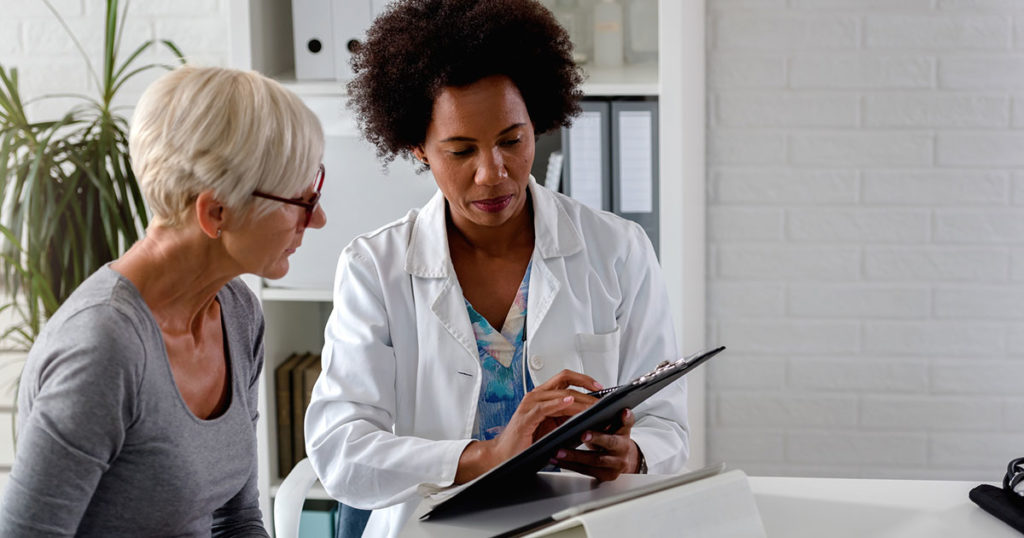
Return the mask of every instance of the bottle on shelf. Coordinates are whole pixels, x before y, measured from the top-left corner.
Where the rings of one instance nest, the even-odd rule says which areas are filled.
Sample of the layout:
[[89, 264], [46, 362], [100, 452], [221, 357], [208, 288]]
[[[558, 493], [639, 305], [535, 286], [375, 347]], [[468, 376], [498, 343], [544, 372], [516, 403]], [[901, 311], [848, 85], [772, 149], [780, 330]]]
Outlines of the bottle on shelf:
[[656, 60], [658, 52], [658, 0], [628, 0], [625, 15], [624, 35], [625, 41], [625, 62], [630, 63], [638, 63]]
[[580, 5], [579, 0], [555, 0], [552, 11], [556, 19], [566, 30], [574, 46], [574, 61], [578, 64], [585, 63], [588, 59], [591, 46], [589, 17], [586, 9]]
[[594, 64], [598, 67], [621, 67], [624, 61], [623, 18], [623, 9], [622, 4], [615, 0], [603, 0], [593, 7], [594, 33]]

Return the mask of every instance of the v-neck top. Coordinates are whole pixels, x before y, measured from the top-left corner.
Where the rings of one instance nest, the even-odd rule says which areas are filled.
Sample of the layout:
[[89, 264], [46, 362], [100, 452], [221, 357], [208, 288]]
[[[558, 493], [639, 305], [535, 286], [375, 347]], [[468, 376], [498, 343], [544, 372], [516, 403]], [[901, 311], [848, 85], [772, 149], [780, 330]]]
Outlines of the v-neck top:
[[533, 389], [532, 379], [525, 373], [523, 354], [527, 337], [526, 330], [527, 302], [532, 261], [527, 267], [524, 276], [501, 329], [497, 330], [465, 300], [467, 309], [476, 339], [482, 375], [476, 424], [476, 439], [489, 440], [497, 437], [508, 423], [526, 393]]
[[258, 379], [263, 359], [263, 317], [254, 294], [238, 279], [218, 291], [228, 368], [230, 400], [220, 414], [208, 421], [197, 417], [188, 407], [176, 386], [160, 328], [133, 283], [107, 266], [88, 278], [48, 322], [29, 354], [20, 383], [18, 417], [18, 451], [0, 509], [0, 535], [179, 536], [241, 535], [266, 537], [258, 502], [255, 422], [258, 416], [257, 401]]

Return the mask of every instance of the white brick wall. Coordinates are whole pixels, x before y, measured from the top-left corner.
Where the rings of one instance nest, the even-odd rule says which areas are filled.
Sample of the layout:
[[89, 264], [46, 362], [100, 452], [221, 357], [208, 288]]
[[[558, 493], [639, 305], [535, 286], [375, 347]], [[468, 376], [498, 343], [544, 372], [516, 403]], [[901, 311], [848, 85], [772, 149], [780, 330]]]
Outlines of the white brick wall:
[[[84, 93], [96, 95], [95, 84], [76, 47], [62, 26], [40, 0], [0, 0], [0, 12], [5, 14], [0, 24], [0, 62], [6, 67], [17, 67], [22, 81], [22, 95], [35, 97], [51, 93]], [[228, 25], [227, 0], [191, 0], [171, 2], [131, 2], [120, 55], [123, 59], [145, 40], [154, 38], [174, 41], [193, 62], [205, 65], [228, 65]], [[105, 8], [105, 0], [53, 0], [52, 4], [64, 18], [85, 49], [93, 58], [95, 70], [103, 69], [98, 57], [101, 51]], [[155, 70], [136, 77], [122, 89], [118, 103], [130, 105], [159, 73]], [[56, 116], [67, 109], [68, 100], [54, 100], [31, 105], [30, 112], [42, 118]], [[141, 58], [143, 64], [156, 62], [169, 63], [173, 57], [163, 48], [152, 47]]]
[[[24, 99], [35, 98], [48, 93], [81, 93], [94, 96], [96, 91], [81, 56], [62, 27], [40, 0], [0, 0], [0, 65], [19, 68], [20, 90]], [[180, 0], [173, 2], [131, 2], [120, 57], [125, 57], [147, 38], [171, 39], [194, 62], [205, 65], [228, 65], [228, 0]], [[22, 354], [0, 349], [0, 491], [6, 482], [14, 452], [11, 434], [15, 398], [14, 387], [21, 370]], [[101, 48], [105, 9], [104, 0], [50, 0], [91, 54], [97, 54]], [[30, 120], [41, 120], [61, 115], [73, 101], [58, 99], [29, 106]], [[153, 70], [139, 76], [124, 87], [118, 103], [133, 104], [145, 87], [160, 74], [162, 70]], [[168, 54], [151, 50], [141, 57], [145, 63], [169, 62]], [[0, 318], [0, 333], [11, 321]], [[96, 69], [102, 69], [101, 61], [94, 59]]]
[[1020, 454], [1024, 441], [1024, 402], [1016, 382], [1024, 376], [1024, 106], [1024, 2], [1017, 0], [709, 0], [708, 334], [730, 350], [709, 365], [709, 460], [724, 460], [751, 473], [996, 480], [1007, 460]]

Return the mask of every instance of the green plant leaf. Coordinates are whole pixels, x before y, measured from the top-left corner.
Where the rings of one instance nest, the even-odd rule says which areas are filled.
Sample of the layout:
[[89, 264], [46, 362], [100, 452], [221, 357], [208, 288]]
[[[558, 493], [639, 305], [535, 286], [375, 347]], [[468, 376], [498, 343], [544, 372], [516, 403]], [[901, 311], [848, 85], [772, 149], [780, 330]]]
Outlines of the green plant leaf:
[[187, 60], [186, 61], [186, 57], [178, 47], [173, 42], [169, 40], [164, 39], [159, 41], [170, 50], [172, 51], [181, 64], [185, 64]]
[[[154, 44], [154, 40], [150, 40], [145, 42], [134, 51], [129, 56], [121, 66], [117, 70], [113, 77], [114, 82], [116, 83], [120, 81], [124, 72], [138, 57], [141, 54], [148, 48]], [[120, 85], [116, 85], [115, 90]]]
[[[70, 28], [64, 19], [60, 15], [49, 0], [42, 0], [47, 7], [60, 23], [79, 51], [85, 62], [88, 70], [92, 78], [98, 89], [102, 90], [102, 86], [95, 70], [92, 64], [89, 60], [89, 56], [75, 34]], [[116, 3], [116, 0], [108, 0], [108, 5], [111, 1]]]
[[135, 69], [128, 73], [117, 82], [114, 87], [114, 91], [118, 91], [122, 85], [138, 74], [145, 71], [156, 68], [168, 69], [172, 69], [172, 67], [162, 64], [157, 64], [148, 64]]
[[106, 6], [106, 22], [105, 26], [103, 83], [102, 90], [104, 94], [104, 103], [109, 104], [113, 96], [110, 90], [113, 85], [114, 79], [113, 75], [115, 67], [116, 55], [118, 38], [117, 33], [117, 19], [118, 17], [117, 0], [108, 0]]
[[[98, 93], [95, 97], [64, 93], [48, 94], [26, 101], [18, 90], [19, 71], [0, 65], [0, 201], [0, 291], [12, 306], [2, 311], [16, 316], [18, 323], [6, 336], [31, 344], [43, 323], [82, 281], [141, 237], [149, 223], [146, 208], [128, 156], [128, 122], [122, 107], [113, 108], [111, 103], [126, 81], [146, 70], [163, 66], [139, 61], [155, 44], [169, 48], [180, 62], [185, 57], [171, 41], [147, 41], [135, 47], [122, 63], [118, 58], [130, 5], [128, 1], [107, 0], [104, 15], [104, 42], [101, 56], [91, 59], [50, 0], [43, 0], [82, 55]], [[32, 122], [26, 113], [26, 103], [55, 98], [74, 98], [61, 119]], [[98, 74], [94, 62], [102, 62], [102, 71]]]

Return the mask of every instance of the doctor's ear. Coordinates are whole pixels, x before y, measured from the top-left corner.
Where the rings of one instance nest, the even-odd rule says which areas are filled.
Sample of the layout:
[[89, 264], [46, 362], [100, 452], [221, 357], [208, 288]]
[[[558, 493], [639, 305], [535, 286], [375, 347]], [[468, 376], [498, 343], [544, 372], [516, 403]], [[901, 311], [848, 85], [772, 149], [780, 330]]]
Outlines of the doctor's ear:
[[423, 165], [429, 166], [429, 163], [424, 150], [423, 150], [422, 146], [417, 146], [412, 148], [412, 151], [417, 160], [419, 160]]

